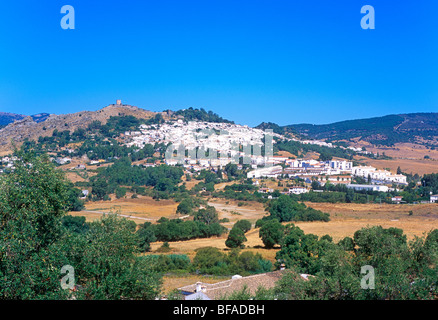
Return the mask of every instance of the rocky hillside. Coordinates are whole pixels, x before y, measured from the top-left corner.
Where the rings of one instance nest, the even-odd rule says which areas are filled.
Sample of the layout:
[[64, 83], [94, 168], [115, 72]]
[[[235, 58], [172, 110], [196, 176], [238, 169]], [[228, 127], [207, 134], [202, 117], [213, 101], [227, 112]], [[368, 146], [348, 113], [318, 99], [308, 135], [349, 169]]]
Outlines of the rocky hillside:
[[85, 128], [94, 121], [100, 121], [103, 125], [112, 116], [132, 115], [138, 118], [148, 119], [157, 114], [134, 106], [126, 105], [121, 105], [112, 104], [97, 111], [85, 111], [69, 114], [53, 115], [41, 114], [33, 116], [26, 116], [16, 115], [15, 121], [0, 129], [0, 151], [8, 151], [12, 149], [12, 141], [18, 145], [26, 139], [35, 140], [40, 136], [51, 136], [54, 130], [62, 131], [67, 130], [73, 131], [78, 128]]

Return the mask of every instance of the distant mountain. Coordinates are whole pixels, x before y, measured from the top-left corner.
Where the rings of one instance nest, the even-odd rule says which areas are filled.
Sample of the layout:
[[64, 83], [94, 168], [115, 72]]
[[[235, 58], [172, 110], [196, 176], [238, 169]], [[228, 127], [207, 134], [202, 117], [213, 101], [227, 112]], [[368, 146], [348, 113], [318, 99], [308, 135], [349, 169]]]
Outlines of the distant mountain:
[[25, 116], [23, 115], [10, 113], [0, 112], [0, 126], [4, 126], [17, 120], [20, 120], [24, 118]]
[[[10, 113], [0, 112], [0, 127], [2, 127], [14, 122], [14, 121], [21, 120], [27, 117], [27, 116], [19, 114]], [[44, 121], [51, 115], [47, 113], [39, 113], [41, 114], [32, 115], [31, 117], [35, 122], [39, 123]]]
[[396, 143], [401, 143], [408, 142], [434, 145], [438, 144], [438, 113], [414, 113], [408, 114], [391, 115], [366, 119], [351, 120], [322, 125], [304, 124], [299, 124], [284, 126], [287, 129], [291, 129], [301, 135], [312, 139], [336, 141], [339, 140], [347, 140], [351, 141], [358, 140], [366, 141], [375, 145], [383, 145], [390, 146]]
[[50, 114], [46, 113], [39, 113], [41, 114], [31, 115], [31, 117], [34, 121], [38, 123], [43, 122], [49, 118], [50, 116]]

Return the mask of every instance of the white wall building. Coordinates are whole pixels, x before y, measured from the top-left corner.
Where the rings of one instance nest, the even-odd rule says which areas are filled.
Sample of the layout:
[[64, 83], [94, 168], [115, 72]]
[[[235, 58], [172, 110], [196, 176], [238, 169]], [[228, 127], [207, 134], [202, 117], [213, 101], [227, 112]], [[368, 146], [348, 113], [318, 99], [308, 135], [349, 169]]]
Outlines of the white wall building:
[[335, 169], [342, 171], [351, 171], [353, 167], [353, 163], [349, 161], [345, 161], [333, 160], [331, 161], [329, 161], [328, 164], [330, 168]]
[[290, 188], [289, 189], [289, 193], [295, 194], [297, 195], [305, 193], [307, 193], [310, 191], [307, 188], [299, 186], [294, 186]]
[[274, 167], [259, 168], [261, 169], [254, 170], [247, 173], [247, 178], [252, 178], [271, 177], [278, 177], [278, 175], [282, 174], [282, 170], [283, 170], [281, 166], [272, 166]]
[[383, 192], [388, 192], [389, 188], [387, 186], [377, 185], [370, 185], [352, 184], [347, 184], [347, 188], [348, 188], [360, 191], [361, 190], [367, 190]]

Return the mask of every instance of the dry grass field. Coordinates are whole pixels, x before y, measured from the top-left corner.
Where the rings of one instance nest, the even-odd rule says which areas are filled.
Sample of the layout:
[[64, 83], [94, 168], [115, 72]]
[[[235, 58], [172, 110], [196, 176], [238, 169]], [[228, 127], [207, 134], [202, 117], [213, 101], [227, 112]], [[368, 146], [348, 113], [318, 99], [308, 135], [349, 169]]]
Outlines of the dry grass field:
[[[321, 236], [328, 234], [337, 242], [347, 236], [353, 237], [355, 231], [368, 226], [375, 226], [380, 225], [385, 228], [394, 227], [403, 229], [409, 240], [421, 235], [433, 229], [438, 229], [438, 204], [403, 205], [377, 204], [340, 204], [318, 203], [306, 203], [307, 205], [331, 214], [331, 222], [296, 222], [295, 224], [307, 233], [311, 233]], [[238, 219], [247, 219], [253, 222], [264, 216], [263, 205], [257, 203], [247, 207], [238, 207], [232, 203], [227, 204], [220, 202], [209, 202], [219, 210], [221, 218], [230, 216], [233, 220], [226, 226], [230, 227]], [[172, 252], [192, 255], [195, 249], [208, 246], [216, 247], [222, 250], [227, 250], [225, 244], [226, 236], [206, 239], [198, 239], [171, 243]], [[258, 236], [258, 229], [252, 229], [246, 235], [248, 240], [245, 244], [248, 250], [259, 253], [266, 258], [274, 260], [276, 250], [266, 250]], [[242, 214], [232, 217], [229, 213], [223, 209], [237, 210]], [[152, 252], [160, 247], [162, 243], [152, 243]]]
[[[403, 229], [410, 239], [438, 227], [438, 204], [418, 204], [414, 205], [404, 204], [352, 204], [340, 203], [336, 204], [326, 203], [306, 203], [306, 205], [330, 214], [331, 222], [300, 222], [294, 223], [308, 233], [313, 233], [321, 236], [329, 233], [336, 242], [347, 236], [352, 236], [356, 230], [368, 226], [381, 225], [386, 228], [395, 227]], [[84, 216], [90, 221], [101, 217], [101, 212], [115, 212], [125, 215], [156, 220], [162, 217], [177, 218], [176, 211], [177, 203], [171, 200], [164, 200], [156, 201], [149, 197], [141, 197], [133, 199], [126, 198], [109, 201], [87, 202], [85, 211], [71, 213]], [[266, 214], [263, 204], [256, 202], [247, 202], [239, 207], [239, 201], [216, 199], [209, 199], [208, 204], [216, 207], [220, 219], [226, 218], [231, 220], [223, 225], [230, 229], [237, 220], [246, 219], [254, 223]], [[172, 243], [172, 247], [179, 251], [186, 253], [200, 247], [211, 246], [226, 249], [224, 242], [226, 237], [221, 238], [199, 239]], [[258, 237], [258, 232], [250, 231], [247, 236], [248, 240], [247, 245], [251, 247], [263, 246]], [[131, 218], [138, 223], [144, 223], [144, 220]], [[155, 243], [152, 248], [160, 247], [161, 243]]]
[[405, 159], [424, 159], [424, 156], [427, 155], [432, 159], [438, 160], [438, 150], [431, 150], [422, 145], [409, 143], [398, 143], [391, 147], [378, 147], [380, 148], [374, 147], [366, 146], [367, 150], [376, 153], [382, 154], [383, 152], [388, 156], [396, 158]]
[[[421, 175], [425, 174], [436, 173], [438, 172], [438, 150], [430, 150], [423, 146], [418, 144], [402, 143], [396, 144], [392, 147], [380, 147], [378, 148], [362, 141], [357, 146], [361, 147], [365, 146], [368, 151], [381, 154], [385, 153], [385, 155], [392, 157], [392, 160], [375, 160], [360, 156], [356, 156], [355, 159], [380, 169], [389, 168], [395, 172], [399, 166], [403, 172], [417, 174]], [[430, 159], [424, 159], [425, 156], [429, 156]]]
[[[110, 213], [115, 213], [137, 217], [157, 220], [161, 217], [176, 218], [176, 209], [179, 204], [171, 200], [164, 200], [156, 201], [150, 197], [140, 196], [136, 199], [130, 199], [131, 194], [127, 194], [126, 198], [116, 199], [109, 201], [99, 201], [86, 203], [84, 211], [70, 213], [73, 215], [86, 217], [88, 221], [98, 219], [102, 216], [101, 212]], [[139, 224], [146, 222], [142, 219], [129, 218]], [[97, 213], [93, 213], [94, 210]]]
[[332, 236], [335, 242], [347, 236], [353, 236], [354, 232], [363, 227], [380, 225], [385, 228], [394, 227], [403, 229], [409, 240], [417, 236], [421, 236], [425, 233], [433, 229], [438, 229], [438, 204], [422, 204], [412, 205], [402, 204], [398, 205], [394, 204], [340, 204], [318, 203], [306, 203], [307, 205], [319, 210], [330, 213], [331, 221], [326, 223], [320, 222], [299, 222], [295, 224], [308, 233], [313, 233], [321, 236], [325, 234]]
[[[306, 203], [306, 205], [330, 214], [331, 222], [296, 222], [295, 224], [307, 233], [311, 233], [321, 236], [328, 234], [337, 242], [347, 236], [352, 237], [355, 231], [368, 226], [375, 226], [380, 225], [385, 228], [393, 227], [402, 228], [409, 239], [420, 236], [433, 229], [438, 229], [438, 204], [419, 204], [415, 205], [401, 204], [354, 204]], [[161, 217], [176, 218], [175, 214], [177, 205], [173, 200], [166, 200], [156, 201], [148, 197], [140, 197], [136, 199], [120, 199], [109, 201], [90, 202], [86, 204], [86, 211], [71, 213], [84, 216], [90, 221], [102, 217], [101, 212], [115, 212], [125, 215], [156, 220]], [[218, 210], [220, 220], [227, 217], [230, 221], [223, 225], [230, 229], [234, 223], [241, 219], [246, 219], [253, 223], [265, 215], [264, 205], [257, 202], [249, 202], [245, 205], [238, 206], [239, 201], [211, 199], [207, 202]], [[173, 253], [188, 254], [192, 259], [197, 248], [212, 246], [225, 252], [229, 250], [225, 245], [226, 235], [219, 237], [173, 242], [169, 243]], [[259, 229], [252, 229], [246, 234], [247, 240], [245, 250], [260, 254], [271, 261], [275, 261], [276, 249], [268, 250], [263, 248], [263, 244], [258, 235]], [[163, 244], [161, 242], [151, 243], [152, 254]], [[146, 222], [143, 220], [131, 218], [139, 224]]]

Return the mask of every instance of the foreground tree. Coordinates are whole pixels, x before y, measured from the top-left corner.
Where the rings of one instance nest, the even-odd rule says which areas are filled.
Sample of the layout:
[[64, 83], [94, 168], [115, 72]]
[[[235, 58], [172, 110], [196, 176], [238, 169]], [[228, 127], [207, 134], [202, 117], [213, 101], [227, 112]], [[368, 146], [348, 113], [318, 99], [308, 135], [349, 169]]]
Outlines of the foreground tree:
[[[68, 184], [61, 170], [56, 170], [46, 155], [36, 156], [31, 153], [18, 152], [17, 156], [21, 159], [15, 163], [16, 169], [12, 173], [2, 176], [0, 180], [0, 299], [65, 299], [73, 296], [77, 299], [153, 299], [158, 295], [160, 284], [160, 276], [153, 272], [149, 262], [137, 258], [139, 239], [131, 222], [114, 216], [104, 217], [99, 221], [85, 225], [81, 219], [67, 218], [63, 219], [68, 197]], [[61, 288], [62, 266], [71, 266], [74, 270], [73, 284], [77, 285], [74, 291]]]
[[67, 297], [68, 293], [60, 288], [60, 269], [66, 262], [63, 245], [60, 241], [62, 234], [62, 227], [61, 218], [64, 213], [64, 208], [67, 198], [67, 185], [61, 171], [55, 170], [47, 156], [35, 157], [31, 154], [18, 153], [22, 160], [15, 162], [15, 171], [2, 177], [0, 181], [0, 299], [62, 299]]
[[142, 259], [137, 256], [139, 239], [128, 220], [119, 218], [115, 215], [104, 216], [101, 220], [90, 223], [90, 230], [84, 235], [70, 239], [69, 243], [73, 249], [69, 251], [68, 258], [71, 265], [75, 267], [75, 273], [77, 277], [77, 284], [83, 288], [76, 293], [77, 298], [106, 300], [133, 299], [154, 299], [159, 293], [161, 282], [161, 276], [156, 272], [152, 271], [150, 261]]

